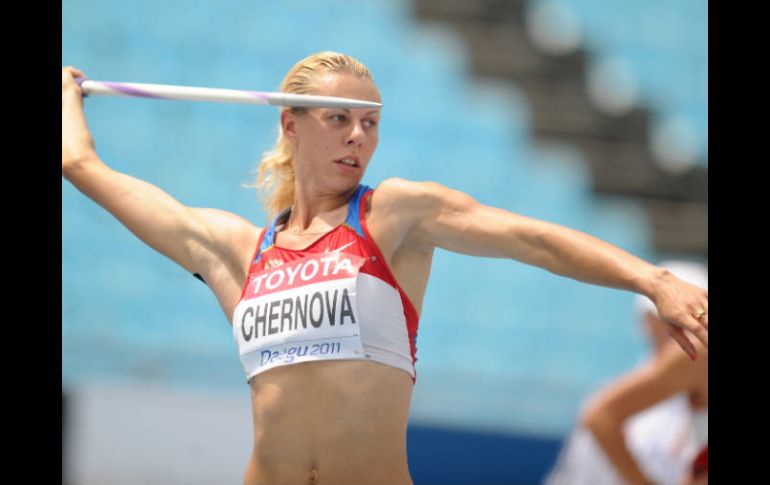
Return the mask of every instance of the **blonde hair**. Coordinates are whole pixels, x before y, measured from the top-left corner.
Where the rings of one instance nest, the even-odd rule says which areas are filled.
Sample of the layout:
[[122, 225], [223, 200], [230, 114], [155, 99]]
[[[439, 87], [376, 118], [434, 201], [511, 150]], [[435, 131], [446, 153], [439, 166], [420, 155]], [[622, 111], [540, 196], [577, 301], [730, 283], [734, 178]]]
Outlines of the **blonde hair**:
[[[257, 170], [258, 174], [255, 185], [250, 187], [256, 187], [270, 220], [284, 209], [291, 206], [294, 198], [295, 180], [294, 164], [292, 147], [285, 135], [279, 122], [279, 132], [275, 146], [263, 154]], [[361, 62], [347, 55], [329, 51], [324, 51], [309, 56], [295, 64], [289, 71], [280, 85], [280, 92], [299, 94], [314, 94], [315, 89], [314, 80], [321, 74], [345, 72], [373, 80], [371, 73]], [[297, 114], [303, 114], [307, 108], [285, 108], [283, 110], [290, 109]]]

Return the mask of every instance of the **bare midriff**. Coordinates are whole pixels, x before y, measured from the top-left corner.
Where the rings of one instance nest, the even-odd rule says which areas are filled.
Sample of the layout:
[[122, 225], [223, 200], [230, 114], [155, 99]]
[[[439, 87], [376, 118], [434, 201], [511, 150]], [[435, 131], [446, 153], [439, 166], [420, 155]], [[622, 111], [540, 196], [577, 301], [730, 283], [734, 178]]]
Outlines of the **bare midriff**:
[[244, 485], [283, 484], [411, 484], [406, 455], [406, 433], [413, 382], [411, 376], [404, 371], [371, 361], [338, 360], [302, 363], [275, 368], [253, 377], [250, 381], [253, 419], [254, 445], [244, 477]]

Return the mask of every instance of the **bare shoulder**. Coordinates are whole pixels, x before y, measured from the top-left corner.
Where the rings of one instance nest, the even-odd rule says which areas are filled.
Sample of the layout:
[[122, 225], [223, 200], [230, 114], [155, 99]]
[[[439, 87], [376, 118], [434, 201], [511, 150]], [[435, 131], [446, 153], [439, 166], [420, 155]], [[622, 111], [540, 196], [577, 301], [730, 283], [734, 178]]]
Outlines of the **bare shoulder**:
[[397, 210], [400, 215], [416, 217], [456, 204], [469, 202], [473, 200], [470, 196], [459, 191], [451, 189], [439, 183], [431, 181], [414, 181], [396, 177], [383, 180], [378, 186], [373, 197], [373, 204], [381, 205], [390, 210]]
[[383, 180], [377, 187], [377, 191], [384, 195], [400, 199], [406, 199], [413, 202], [420, 201], [427, 203], [435, 202], [438, 199], [460, 193], [434, 181], [413, 181], [397, 177], [393, 177]]
[[379, 205], [386, 205], [390, 207], [395, 206], [401, 202], [408, 201], [420, 197], [420, 193], [424, 191], [423, 182], [418, 182], [407, 180], [402, 178], [392, 177], [384, 180], [378, 184], [374, 193], [373, 199]]
[[430, 209], [436, 197], [432, 195], [434, 182], [419, 182], [398, 178], [388, 178], [379, 183], [370, 201], [371, 218], [373, 224], [387, 227], [386, 233], [394, 235], [402, 243], [405, 235], [411, 231], [414, 227]]
[[366, 219], [368, 227], [381, 250], [391, 264], [395, 254], [411, 247], [410, 240], [410, 235], [426, 205], [425, 198], [425, 182], [416, 182], [400, 178], [388, 178], [378, 184], [366, 207]]
[[[372, 200], [372, 214], [381, 214], [374, 218], [380, 221], [386, 221], [390, 231], [395, 232], [399, 246], [411, 247], [423, 252], [439, 247], [459, 252], [468, 249], [468, 245], [452, 244], [458, 234], [466, 234], [470, 214], [480, 206], [471, 196], [433, 181], [418, 182], [397, 178], [385, 179], [378, 187]], [[471, 251], [467, 254], [475, 254]]]

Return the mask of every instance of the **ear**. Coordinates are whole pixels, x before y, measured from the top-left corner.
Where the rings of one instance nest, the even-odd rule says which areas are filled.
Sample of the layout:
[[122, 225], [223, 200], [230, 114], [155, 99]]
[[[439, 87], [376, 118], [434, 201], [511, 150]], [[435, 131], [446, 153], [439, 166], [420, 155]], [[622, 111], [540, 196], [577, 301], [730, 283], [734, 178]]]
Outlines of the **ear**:
[[288, 109], [281, 112], [281, 116], [280, 118], [282, 130], [285, 137], [293, 142], [295, 142], [297, 138], [296, 123], [296, 115], [289, 109]]

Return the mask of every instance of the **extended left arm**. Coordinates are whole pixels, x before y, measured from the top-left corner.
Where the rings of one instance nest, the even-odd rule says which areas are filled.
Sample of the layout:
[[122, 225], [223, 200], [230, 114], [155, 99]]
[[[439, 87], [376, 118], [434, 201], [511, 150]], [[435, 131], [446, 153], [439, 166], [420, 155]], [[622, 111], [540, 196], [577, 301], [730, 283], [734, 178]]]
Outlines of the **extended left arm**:
[[415, 243], [428, 247], [438, 247], [464, 254], [512, 259], [542, 268], [556, 274], [592, 284], [621, 289], [643, 294], [656, 304], [661, 318], [671, 326], [671, 334], [685, 351], [694, 359], [697, 354], [694, 347], [682, 330], [687, 330], [708, 347], [707, 315], [698, 320], [698, 314], [708, 311], [707, 291], [679, 279], [666, 269], [654, 266], [610, 244], [584, 233], [562, 226], [526, 217], [501, 209], [480, 204], [468, 195], [432, 182], [412, 182], [394, 179], [391, 183], [401, 192], [400, 202], [413, 221], [409, 238]]

